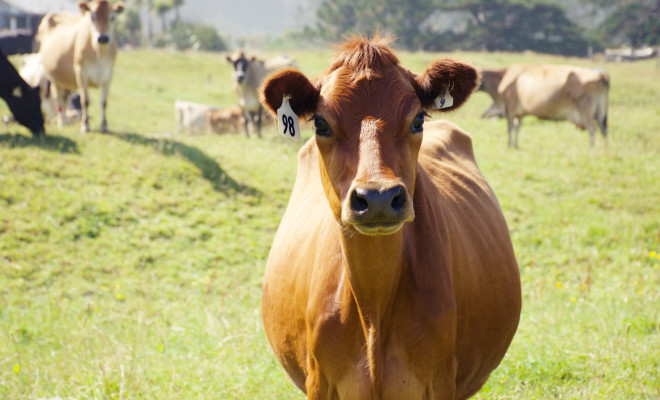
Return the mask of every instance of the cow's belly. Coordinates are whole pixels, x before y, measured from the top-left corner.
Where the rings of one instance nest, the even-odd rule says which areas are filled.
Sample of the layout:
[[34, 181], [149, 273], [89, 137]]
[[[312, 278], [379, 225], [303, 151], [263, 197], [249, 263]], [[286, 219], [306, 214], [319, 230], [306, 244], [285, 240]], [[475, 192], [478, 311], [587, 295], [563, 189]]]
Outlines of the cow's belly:
[[[412, 400], [429, 400], [426, 393], [430, 393], [425, 384], [420, 381], [398, 358], [394, 358], [387, 361], [381, 386], [381, 400], [399, 400], [403, 399]], [[351, 369], [347, 369], [345, 373], [338, 382], [335, 383], [335, 389], [339, 400], [361, 400], [373, 398], [373, 387], [370, 379], [364, 361], [359, 361]]]
[[[440, 399], [445, 397], [431, 396], [433, 392], [430, 382], [426, 383], [420, 381], [410, 368], [398, 357], [390, 357], [385, 363], [382, 381], [380, 387], [380, 400], [431, 400]], [[338, 400], [364, 400], [373, 398], [373, 385], [369, 377], [366, 362], [362, 356], [353, 361], [343, 369], [343, 374], [336, 380], [329, 382], [330, 391]]]

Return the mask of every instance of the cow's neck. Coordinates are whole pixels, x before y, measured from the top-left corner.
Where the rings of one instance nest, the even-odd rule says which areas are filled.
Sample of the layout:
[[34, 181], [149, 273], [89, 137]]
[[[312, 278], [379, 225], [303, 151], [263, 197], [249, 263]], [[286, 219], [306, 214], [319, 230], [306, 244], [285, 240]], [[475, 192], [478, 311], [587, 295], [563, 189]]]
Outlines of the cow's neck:
[[[404, 258], [404, 228], [395, 234], [384, 236], [367, 236], [346, 231], [342, 236], [342, 247], [344, 259], [344, 266], [348, 279], [344, 302], [354, 302], [357, 307], [366, 343], [367, 357], [369, 364], [369, 371], [375, 388], [380, 386], [380, 373], [376, 370], [376, 366], [382, 366], [384, 360], [379, 360], [384, 355], [382, 345], [386, 338], [393, 302], [397, 292]], [[346, 309], [351, 308], [351, 304], [342, 304]]]

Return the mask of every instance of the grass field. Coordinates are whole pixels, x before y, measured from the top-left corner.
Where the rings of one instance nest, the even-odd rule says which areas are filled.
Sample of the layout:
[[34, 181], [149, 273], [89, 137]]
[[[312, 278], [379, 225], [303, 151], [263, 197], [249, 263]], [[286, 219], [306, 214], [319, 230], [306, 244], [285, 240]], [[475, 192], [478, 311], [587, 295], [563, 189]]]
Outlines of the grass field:
[[[60, 129], [49, 125], [46, 141], [32, 139], [23, 127], [0, 128], [0, 399], [302, 399], [273, 356], [264, 335], [260, 315], [261, 279], [269, 247], [293, 183], [299, 143], [280, 140], [271, 126], [261, 140], [238, 135], [174, 135], [173, 103], [176, 98], [230, 107], [235, 101], [224, 55], [138, 50], [120, 53], [109, 98], [108, 121], [112, 134], [79, 134], [77, 125]], [[607, 69], [611, 76], [609, 146], [598, 136], [595, 149], [589, 149], [588, 134], [565, 122], [540, 122], [529, 116], [522, 123], [519, 151], [506, 149], [506, 122], [478, 119], [491, 100], [477, 92], [461, 110], [445, 116], [472, 134], [478, 163], [498, 196], [508, 222], [521, 270], [524, 305], [519, 329], [506, 357], [477, 399], [660, 399], [660, 72], [654, 60], [628, 64], [609, 64], [531, 54], [459, 53], [452, 55], [485, 67], [501, 67], [517, 61], [575, 64]], [[327, 65], [330, 52], [292, 52], [305, 72], [313, 77]], [[404, 65], [418, 72], [440, 54], [400, 53]], [[99, 129], [99, 92], [92, 90], [91, 128]], [[0, 114], [8, 113], [2, 102]]]

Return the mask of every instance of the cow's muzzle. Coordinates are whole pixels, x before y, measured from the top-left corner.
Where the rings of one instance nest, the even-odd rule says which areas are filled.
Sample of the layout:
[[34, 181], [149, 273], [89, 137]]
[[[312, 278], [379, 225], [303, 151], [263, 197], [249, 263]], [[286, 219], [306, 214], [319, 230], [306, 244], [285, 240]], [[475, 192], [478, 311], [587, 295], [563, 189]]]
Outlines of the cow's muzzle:
[[99, 34], [98, 40], [97, 38], [98, 43], [103, 44], [107, 44], [110, 40], [110, 39], [109, 35], [105, 34], [101, 34], [100, 36]]
[[405, 187], [401, 183], [388, 187], [356, 186], [351, 190], [345, 222], [354, 226], [360, 233], [370, 235], [385, 235], [394, 233], [402, 227], [404, 222], [410, 221], [415, 217], [409, 194]]

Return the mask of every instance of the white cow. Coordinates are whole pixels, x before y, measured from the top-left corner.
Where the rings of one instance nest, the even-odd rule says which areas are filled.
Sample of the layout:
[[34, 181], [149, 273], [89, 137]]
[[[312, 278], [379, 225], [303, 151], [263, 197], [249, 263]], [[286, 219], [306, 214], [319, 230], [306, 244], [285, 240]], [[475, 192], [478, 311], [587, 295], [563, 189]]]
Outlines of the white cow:
[[203, 104], [181, 100], [175, 100], [175, 111], [176, 133], [184, 132], [191, 133], [203, 133], [206, 129], [206, 112], [213, 110], [217, 110], [218, 108]]

